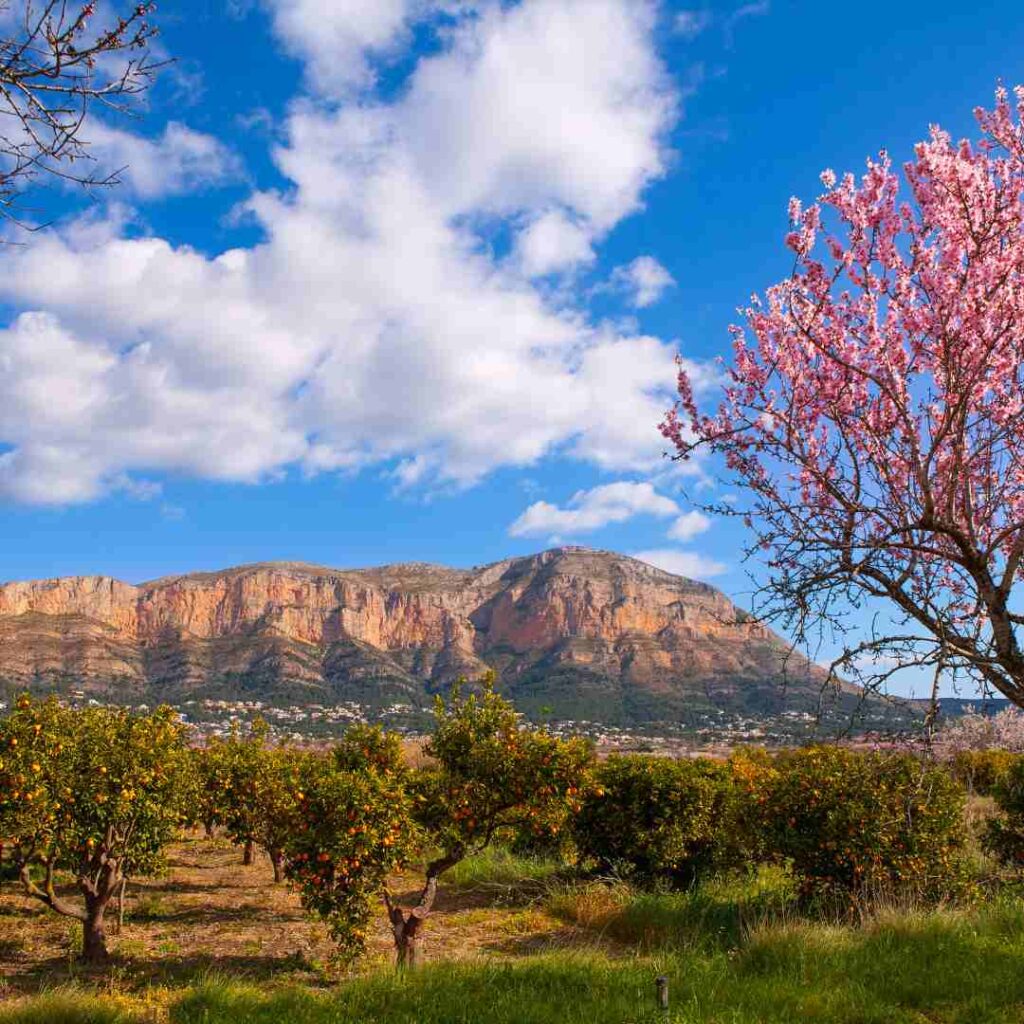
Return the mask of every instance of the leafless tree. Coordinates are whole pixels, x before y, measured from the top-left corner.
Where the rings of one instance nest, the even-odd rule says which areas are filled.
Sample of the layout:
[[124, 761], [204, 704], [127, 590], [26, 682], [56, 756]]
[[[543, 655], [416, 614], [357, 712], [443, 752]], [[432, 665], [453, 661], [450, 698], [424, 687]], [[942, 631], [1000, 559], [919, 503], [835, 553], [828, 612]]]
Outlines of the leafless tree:
[[40, 179], [54, 178], [86, 187], [111, 185], [117, 182], [117, 172], [98, 170], [90, 159], [83, 127], [94, 105], [124, 112], [150, 84], [161, 62], [154, 58], [149, 47], [156, 32], [149, 20], [156, 4], [139, 2], [120, 14], [110, 4], [103, 14], [96, 13], [102, 2], [72, 3], [67, 0], [0, 0], [0, 215], [17, 222], [18, 201], [28, 187]]

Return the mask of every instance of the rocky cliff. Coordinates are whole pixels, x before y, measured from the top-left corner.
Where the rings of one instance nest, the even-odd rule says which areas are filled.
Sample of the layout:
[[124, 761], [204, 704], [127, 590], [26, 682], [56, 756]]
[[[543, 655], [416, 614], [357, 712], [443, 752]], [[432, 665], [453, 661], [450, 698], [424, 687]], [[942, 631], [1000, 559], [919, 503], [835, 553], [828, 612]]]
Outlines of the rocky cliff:
[[473, 677], [494, 668], [504, 689], [526, 710], [545, 708], [558, 717], [624, 722], [677, 719], [710, 705], [766, 711], [807, 706], [817, 700], [822, 672], [791, 657], [781, 639], [747, 618], [719, 591], [620, 555], [579, 548], [562, 548], [466, 570], [414, 563], [359, 570], [336, 570], [295, 563], [270, 563], [163, 579], [135, 586], [103, 576], [0, 584], [0, 679], [9, 685], [83, 689], [113, 698], [179, 701], [200, 696], [256, 696], [272, 701], [359, 701], [373, 706], [399, 699], [417, 704], [461, 675]]

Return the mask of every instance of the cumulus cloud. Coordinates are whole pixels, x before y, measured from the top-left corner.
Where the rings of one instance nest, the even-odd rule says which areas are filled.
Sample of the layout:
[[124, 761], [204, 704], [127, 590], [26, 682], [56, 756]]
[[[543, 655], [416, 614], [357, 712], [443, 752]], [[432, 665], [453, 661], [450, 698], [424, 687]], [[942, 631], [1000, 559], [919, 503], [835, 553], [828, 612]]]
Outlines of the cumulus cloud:
[[211, 135], [196, 131], [183, 124], [171, 121], [157, 138], [148, 138], [97, 122], [90, 125], [88, 138], [90, 155], [97, 163], [101, 175], [118, 172], [120, 182], [143, 200], [192, 192], [238, 179], [242, 172], [241, 160], [231, 150]]
[[[619, 471], [645, 471], [662, 463], [657, 424], [672, 396], [674, 349], [661, 340], [592, 322], [581, 303], [552, 299], [534, 278], [585, 262], [604, 232], [641, 204], [644, 185], [664, 172], [663, 137], [676, 115], [676, 101], [653, 45], [654, 5], [643, 0], [525, 0], [517, 5], [484, 4], [476, 17], [456, 20], [439, 51], [420, 60], [397, 99], [296, 101], [274, 159], [293, 187], [281, 193], [255, 193], [246, 207], [265, 234], [261, 243], [209, 256], [158, 237], [125, 237], [120, 221], [76, 223], [35, 237], [30, 247], [1, 253], [0, 297], [23, 314], [0, 333], [0, 460], [0, 492], [24, 501], [89, 501], [134, 473], [177, 472], [215, 480], [259, 481], [296, 467], [311, 473], [383, 464], [402, 486], [469, 485], [497, 467], [527, 465], [556, 452]], [[397, 40], [416, 12], [410, 4], [331, 4], [324, 35], [351, 33], [351, 50], [367, 60]], [[273, 10], [276, 29], [308, 62], [317, 88], [328, 89], [307, 20], [320, 6], [284, 0]], [[513, 232], [512, 256], [496, 256], [483, 241], [497, 218]]]
[[674, 548], [662, 548], [635, 552], [631, 556], [670, 573], [693, 579], [706, 579], [715, 577], [725, 572], [727, 566], [722, 563], [700, 553]]
[[373, 85], [373, 57], [385, 53], [397, 42], [417, 7], [427, 6], [410, 0], [332, 0], [265, 0], [265, 6], [271, 15], [275, 31], [292, 53], [303, 61], [312, 84], [322, 92], [344, 92], [350, 89]]
[[644, 255], [636, 258], [628, 264], [615, 268], [610, 279], [612, 288], [625, 293], [636, 308], [645, 308], [657, 302], [665, 291], [676, 283], [664, 266], [653, 257]]
[[505, 214], [561, 206], [598, 234], [640, 207], [643, 188], [665, 170], [664, 134], [677, 112], [678, 98], [653, 46], [657, 6], [648, 0], [527, 0], [515, 6], [492, 4], [454, 31], [448, 51], [420, 65], [398, 116], [426, 187], [448, 211]]
[[678, 517], [671, 525], [667, 534], [670, 539], [684, 543], [705, 532], [711, 527], [712, 523], [711, 519], [699, 511], [691, 510]]
[[582, 534], [595, 531], [613, 523], [622, 523], [639, 515], [670, 516], [678, 513], [678, 506], [673, 500], [657, 493], [650, 483], [622, 481], [576, 492], [564, 508], [542, 501], [531, 504], [509, 528], [510, 535], [526, 537], [548, 535], [553, 537]]
[[516, 241], [516, 257], [523, 272], [528, 278], [540, 277], [592, 262], [596, 256], [590, 233], [583, 227], [569, 219], [561, 210], [545, 211], [519, 231]]

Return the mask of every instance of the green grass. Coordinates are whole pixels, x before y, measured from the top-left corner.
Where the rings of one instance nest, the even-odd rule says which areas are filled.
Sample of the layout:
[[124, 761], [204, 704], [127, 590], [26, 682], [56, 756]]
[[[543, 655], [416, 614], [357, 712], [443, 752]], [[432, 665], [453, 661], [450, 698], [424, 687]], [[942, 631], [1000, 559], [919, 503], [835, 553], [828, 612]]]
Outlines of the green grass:
[[[54, 992], [0, 1011], [0, 1024], [131, 1024], [168, 1019], [173, 1024], [654, 1024], [787, 1024], [1020, 1024], [1024, 1019], [1024, 902], [1010, 890], [975, 908], [922, 911], [909, 906], [881, 909], [859, 926], [810, 919], [795, 912], [793, 880], [778, 868], [713, 880], [687, 892], [636, 890], [624, 884], [564, 884], [551, 864], [496, 851], [465, 862], [454, 879], [460, 888], [541, 886], [530, 910], [542, 918], [551, 913], [576, 925], [584, 946], [576, 950], [432, 964], [405, 975], [381, 966], [323, 989], [214, 976], [180, 989], [144, 990], [107, 999], [85, 987]], [[667, 1019], [655, 1008], [654, 978], [663, 972], [670, 979], [671, 1011]], [[587, 934], [616, 940], [611, 943], [587, 943]], [[154, 1017], [154, 998], [164, 1010]]]
[[0, 1023], [5, 1024], [134, 1024], [142, 1019], [113, 1000], [71, 990], [39, 996], [27, 1003], [0, 1010]]
[[764, 923], [784, 921], [791, 916], [796, 897], [796, 886], [792, 877], [782, 868], [765, 866], [747, 875], [728, 876], [710, 880], [691, 890], [641, 890], [626, 884], [588, 883], [568, 886], [552, 893], [545, 903], [555, 916], [593, 930], [608, 938], [642, 952], [696, 949], [708, 951], [734, 949], [742, 943], [745, 933]]
[[503, 847], [495, 845], [456, 864], [441, 877], [442, 888], [468, 890], [477, 888], [494, 890], [509, 889], [541, 891], [547, 884], [555, 880], [564, 867], [555, 860], [518, 855]]
[[546, 954], [517, 962], [437, 964], [404, 976], [389, 971], [343, 983], [329, 995], [292, 988], [273, 993], [214, 979], [190, 992], [171, 1009], [175, 1024], [414, 1024], [637, 1024], [662, 1020], [654, 1006], [654, 977], [662, 971], [669, 976], [673, 1024], [780, 1024], [799, 1020], [824, 1024], [1007, 1024], [1024, 1020], [1024, 907], [997, 907], [978, 914], [943, 912], [884, 918], [860, 929], [801, 923], [755, 929], [741, 951], [687, 952], [661, 956], [613, 959], [599, 955]]

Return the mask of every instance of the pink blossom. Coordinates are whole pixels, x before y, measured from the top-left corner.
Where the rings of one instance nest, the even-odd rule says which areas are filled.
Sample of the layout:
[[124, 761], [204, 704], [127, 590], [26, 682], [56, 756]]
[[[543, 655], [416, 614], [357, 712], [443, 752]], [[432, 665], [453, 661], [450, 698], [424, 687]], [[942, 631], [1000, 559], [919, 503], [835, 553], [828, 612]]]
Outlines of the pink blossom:
[[1017, 639], [1024, 609], [1014, 609], [1015, 586], [1024, 579], [1024, 93], [998, 89], [994, 109], [975, 111], [982, 138], [956, 141], [936, 125], [899, 173], [883, 151], [860, 178], [823, 171], [824, 192], [809, 207], [791, 199], [786, 244], [796, 255], [794, 272], [745, 309], [746, 328], [733, 327], [734, 353], [720, 405], [712, 415], [698, 411], [685, 370], [679, 372], [679, 401], [661, 430], [683, 459], [698, 445], [718, 451], [752, 500], [746, 514], [774, 570], [766, 588], [772, 613], [808, 619], [835, 613], [837, 593], [848, 604], [864, 598], [887, 600], [908, 625], [897, 639], [909, 662], [967, 671], [1019, 703], [1024, 703], [1024, 657]]

